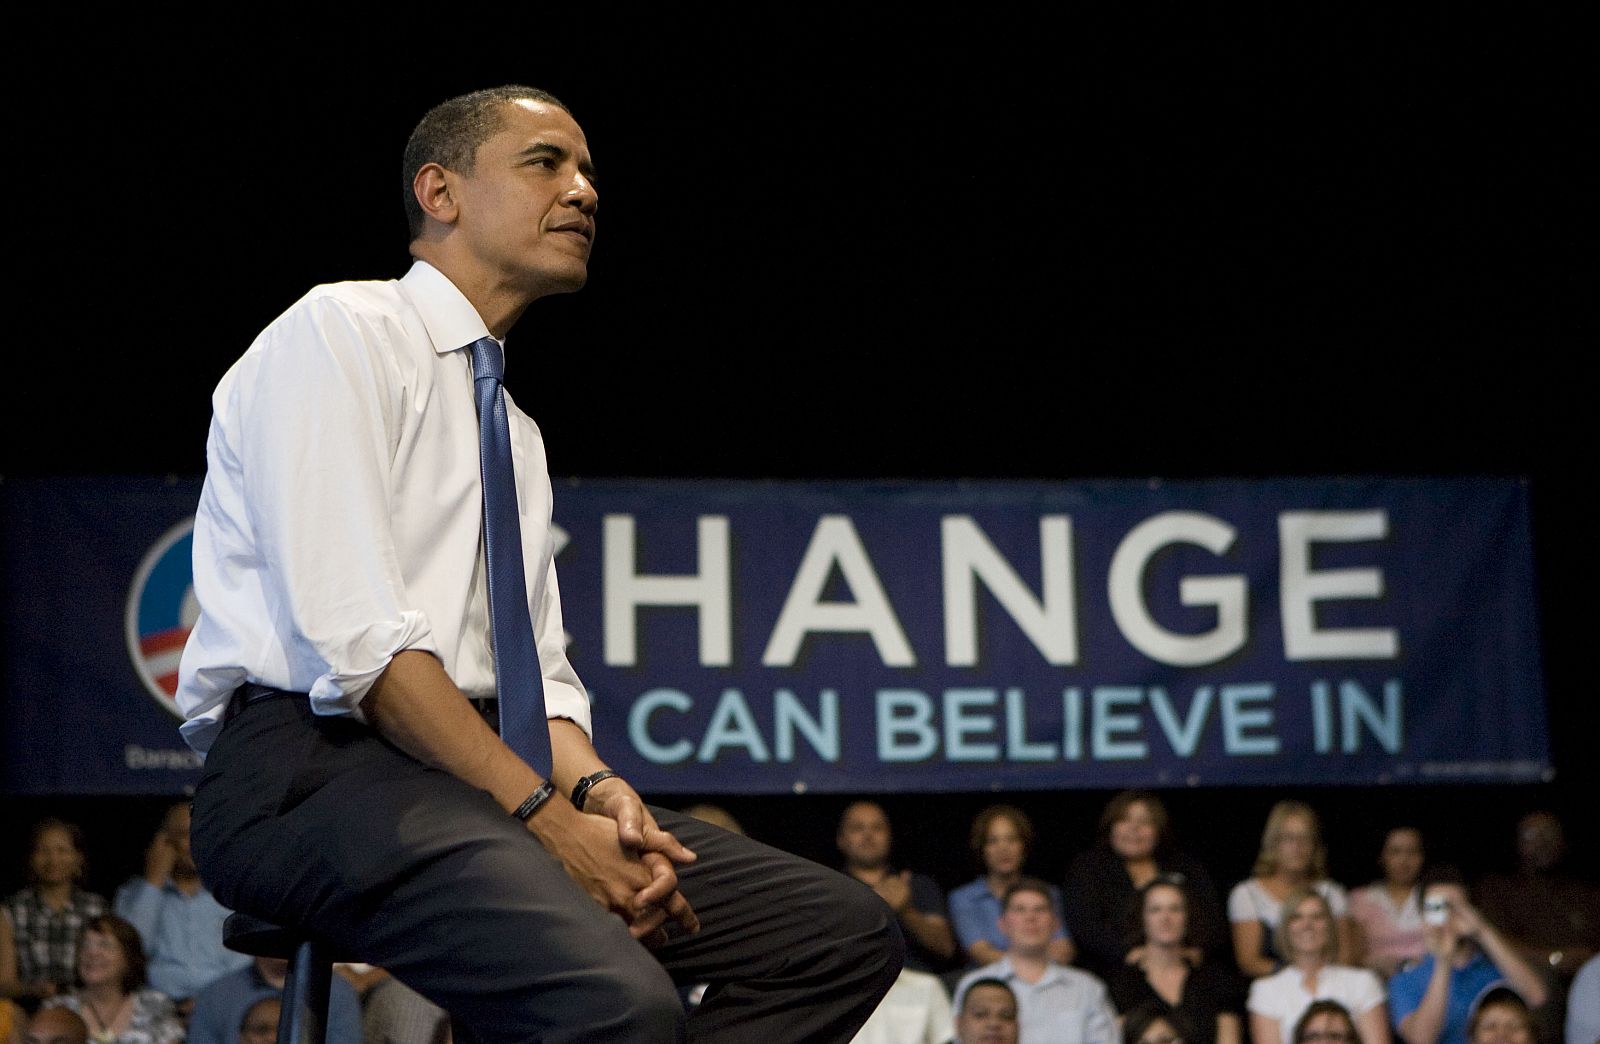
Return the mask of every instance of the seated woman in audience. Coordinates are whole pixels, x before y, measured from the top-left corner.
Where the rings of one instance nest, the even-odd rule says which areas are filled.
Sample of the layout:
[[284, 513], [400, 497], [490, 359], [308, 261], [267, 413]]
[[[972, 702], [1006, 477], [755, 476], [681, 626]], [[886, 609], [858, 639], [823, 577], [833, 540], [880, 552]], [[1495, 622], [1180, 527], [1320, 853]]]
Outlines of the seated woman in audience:
[[1342, 1004], [1333, 1000], [1317, 1000], [1310, 1004], [1295, 1025], [1292, 1044], [1358, 1044], [1358, 1032], [1350, 1013]]
[[1293, 1044], [1295, 1026], [1315, 1000], [1336, 1000], [1352, 1014], [1361, 1044], [1390, 1044], [1384, 987], [1370, 970], [1336, 964], [1334, 917], [1326, 897], [1311, 888], [1301, 888], [1291, 893], [1283, 902], [1283, 918], [1276, 931], [1278, 948], [1288, 955], [1289, 963], [1281, 971], [1251, 983], [1248, 999], [1251, 1044]]
[[[959, 942], [970, 963], [982, 966], [1002, 959], [1008, 943], [998, 927], [1002, 899], [1007, 888], [1023, 878], [1023, 868], [1036, 837], [1030, 820], [1021, 810], [1009, 805], [994, 805], [981, 811], [973, 823], [969, 845], [985, 871], [975, 880], [951, 891], [948, 902], [952, 923]], [[1064, 930], [1058, 930], [1050, 945], [1049, 959], [1060, 964], [1070, 964], [1076, 951]], [[1063, 920], [1061, 893], [1052, 886], [1051, 900], [1058, 920]]]
[[1218, 896], [1209, 874], [1197, 860], [1175, 849], [1170, 842], [1167, 811], [1156, 794], [1135, 790], [1118, 793], [1108, 804], [1100, 820], [1098, 843], [1074, 861], [1063, 887], [1066, 920], [1082, 966], [1108, 981], [1128, 959], [1131, 939], [1139, 933], [1137, 918], [1138, 891], [1159, 875], [1179, 881], [1190, 898], [1188, 930], [1191, 963], [1226, 955], [1226, 923]]
[[1335, 918], [1335, 943], [1338, 962], [1348, 964], [1354, 961], [1354, 930], [1349, 920], [1347, 894], [1341, 885], [1326, 878], [1326, 855], [1316, 814], [1301, 801], [1279, 801], [1269, 812], [1252, 878], [1234, 886], [1228, 898], [1228, 913], [1232, 926], [1233, 951], [1238, 968], [1248, 979], [1269, 975], [1284, 965], [1289, 957], [1276, 949], [1275, 938], [1285, 897], [1299, 888], [1309, 888], [1324, 896]]
[[1127, 1010], [1122, 1020], [1124, 1044], [1193, 1044], [1195, 1037], [1193, 1029], [1178, 1015], [1155, 1004], [1142, 1004]]
[[1468, 1023], [1468, 1044], [1532, 1044], [1535, 1038], [1533, 1019], [1527, 1004], [1515, 990], [1507, 986], [1497, 986], [1488, 990], [1477, 1002]]
[[87, 922], [80, 941], [78, 960], [78, 986], [73, 992], [46, 1000], [46, 1006], [65, 1006], [85, 1019], [94, 1044], [178, 1044], [186, 1036], [170, 999], [157, 991], [144, 989], [146, 960], [138, 932], [128, 921], [114, 915], [102, 915]]
[[18, 998], [30, 1006], [71, 986], [76, 974], [77, 943], [85, 922], [108, 911], [103, 897], [79, 888], [84, 876], [84, 841], [79, 827], [51, 817], [34, 826], [28, 850], [28, 886], [7, 898], [0, 908], [0, 997]]
[[1119, 965], [1106, 983], [1117, 1010], [1127, 1012], [1146, 1005], [1191, 1027], [1183, 1036], [1188, 1044], [1241, 1044], [1241, 1023], [1238, 1011], [1238, 987], [1236, 978], [1221, 962], [1194, 962], [1187, 939], [1188, 908], [1187, 889], [1172, 878], [1159, 877], [1147, 883], [1138, 896], [1142, 934], [1134, 953], [1137, 963]]
[[1356, 929], [1356, 952], [1361, 954], [1361, 962], [1385, 979], [1411, 963], [1420, 960], [1426, 952], [1421, 914], [1421, 873], [1424, 861], [1424, 846], [1420, 831], [1411, 827], [1397, 827], [1388, 832], [1379, 856], [1383, 879], [1356, 890], [1349, 896], [1349, 912]]

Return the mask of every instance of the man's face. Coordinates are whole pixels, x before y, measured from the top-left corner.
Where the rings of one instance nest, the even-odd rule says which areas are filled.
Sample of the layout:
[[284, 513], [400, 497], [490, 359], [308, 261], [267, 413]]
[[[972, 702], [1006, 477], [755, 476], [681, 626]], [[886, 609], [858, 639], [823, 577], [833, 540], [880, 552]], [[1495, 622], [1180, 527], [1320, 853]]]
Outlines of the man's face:
[[535, 296], [576, 290], [585, 283], [598, 202], [591, 156], [582, 130], [565, 110], [543, 102], [522, 100], [503, 105], [501, 129], [477, 148], [472, 173], [446, 172], [457, 211], [454, 234], [463, 236], [470, 255], [486, 268], [497, 287]]
[[970, 989], [963, 998], [963, 1005], [956, 1022], [957, 1037], [961, 1044], [1017, 1044], [1019, 1032], [1017, 1004], [1009, 990], [995, 985], [978, 985]]
[[247, 1011], [240, 1030], [240, 1044], [269, 1044], [276, 1039], [279, 1019], [281, 1014], [281, 1001], [275, 997], [267, 997], [251, 1006]]
[[1003, 910], [998, 924], [1009, 941], [1010, 949], [1024, 954], [1041, 953], [1047, 950], [1050, 939], [1057, 927], [1056, 918], [1048, 896], [1030, 890], [1013, 893]]
[[1560, 823], [1554, 816], [1547, 813], [1532, 813], [1522, 819], [1517, 828], [1517, 843], [1520, 860], [1525, 868], [1537, 871], [1548, 870], [1560, 860], [1564, 845], [1563, 833]]
[[837, 840], [838, 847], [850, 867], [877, 868], [887, 864], [891, 836], [887, 817], [876, 804], [863, 802], [849, 806], [841, 820]]

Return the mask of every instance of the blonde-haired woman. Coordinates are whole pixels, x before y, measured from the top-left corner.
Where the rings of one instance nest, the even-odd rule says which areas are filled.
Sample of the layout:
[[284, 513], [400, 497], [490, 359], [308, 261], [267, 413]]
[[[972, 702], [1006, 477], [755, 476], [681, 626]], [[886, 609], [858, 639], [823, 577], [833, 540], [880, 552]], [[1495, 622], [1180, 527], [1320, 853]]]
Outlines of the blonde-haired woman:
[[1274, 934], [1281, 921], [1284, 901], [1292, 893], [1301, 888], [1313, 890], [1325, 899], [1333, 916], [1337, 960], [1343, 964], [1354, 963], [1354, 929], [1348, 913], [1348, 899], [1344, 887], [1326, 877], [1326, 854], [1316, 813], [1305, 803], [1285, 799], [1275, 804], [1268, 815], [1252, 877], [1235, 886], [1227, 899], [1235, 959], [1242, 974], [1252, 979], [1275, 973], [1289, 958], [1277, 946]]
[[1247, 1004], [1251, 1044], [1293, 1044], [1295, 1026], [1315, 1001], [1331, 1000], [1339, 1002], [1353, 1017], [1361, 1044], [1390, 1044], [1385, 990], [1372, 971], [1337, 963], [1333, 913], [1325, 896], [1305, 886], [1290, 893], [1283, 902], [1283, 916], [1276, 930], [1278, 948], [1288, 956], [1284, 969], [1251, 983]]

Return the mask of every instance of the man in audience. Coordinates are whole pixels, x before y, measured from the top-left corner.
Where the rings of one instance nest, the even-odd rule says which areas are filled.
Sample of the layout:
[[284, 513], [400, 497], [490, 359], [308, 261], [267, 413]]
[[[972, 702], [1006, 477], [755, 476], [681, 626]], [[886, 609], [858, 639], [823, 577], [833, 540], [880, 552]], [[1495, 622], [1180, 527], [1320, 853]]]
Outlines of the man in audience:
[[1049, 943], [1060, 924], [1052, 906], [1050, 885], [1043, 881], [1025, 877], [1008, 888], [1003, 899], [999, 926], [1008, 943], [1003, 959], [971, 972], [961, 980], [956, 993], [956, 1008], [966, 1011], [966, 993], [982, 979], [996, 979], [1007, 985], [1017, 997], [1020, 1044], [1112, 1044], [1120, 1040], [1115, 1014], [1103, 984], [1091, 974], [1050, 961]]
[[1548, 997], [1543, 980], [1484, 917], [1468, 902], [1467, 893], [1458, 875], [1446, 867], [1429, 874], [1423, 896], [1425, 939], [1429, 953], [1417, 965], [1393, 975], [1389, 984], [1390, 1017], [1404, 1044], [1466, 1044], [1468, 1019], [1474, 1002], [1492, 985], [1503, 981], [1519, 994], [1531, 1009], [1538, 1009]]
[[1503, 927], [1508, 941], [1532, 966], [1549, 968], [1563, 983], [1569, 981], [1579, 967], [1600, 949], [1600, 888], [1565, 873], [1560, 866], [1565, 852], [1564, 832], [1557, 816], [1543, 810], [1525, 815], [1518, 823], [1516, 838], [1519, 868], [1515, 873], [1490, 875], [1480, 882], [1474, 892], [1484, 916]]
[[24, 1044], [88, 1044], [88, 1028], [82, 1017], [65, 1007], [46, 1007], [40, 1009], [28, 1024], [23, 1040]]
[[186, 801], [170, 807], [146, 854], [144, 876], [131, 879], [117, 891], [113, 910], [134, 925], [140, 934], [148, 960], [147, 974], [150, 987], [169, 996], [186, 1016], [199, 989], [223, 975], [250, 965], [251, 957], [225, 949], [222, 940], [222, 924], [229, 913], [202, 884], [190, 851], [190, 810]]
[[997, 979], [980, 979], [969, 984], [964, 996], [964, 1002], [955, 1022], [955, 1044], [1018, 1044], [1019, 1036], [1017, 999], [1008, 985]]
[[276, 1039], [281, 1013], [281, 996], [267, 995], [250, 1004], [243, 1015], [237, 1030], [237, 1044], [272, 1044]]
[[[188, 1031], [187, 1044], [231, 1044], [249, 1009], [262, 998], [281, 996], [287, 972], [287, 960], [257, 956], [250, 965], [217, 979], [202, 989], [196, 996]], [[335, 975], [331, 984], [327, 1044], [362, 1044], [362, 1013], [354, 988], [341, 976]]]
[[844, 871], [872, 888], [896, 914], [907, 943], [905, 969], [931, 973], [947, 967], [956, 951], [955, 937], [945, 913], [946, 903], [942, 889], [929, 877], [906, 870], [896, 871], [889, 861], [892, 837], [886, 813], [875, 801], [857, 801], [846, 808], [839, 823], [836, 844], [845, 861]]

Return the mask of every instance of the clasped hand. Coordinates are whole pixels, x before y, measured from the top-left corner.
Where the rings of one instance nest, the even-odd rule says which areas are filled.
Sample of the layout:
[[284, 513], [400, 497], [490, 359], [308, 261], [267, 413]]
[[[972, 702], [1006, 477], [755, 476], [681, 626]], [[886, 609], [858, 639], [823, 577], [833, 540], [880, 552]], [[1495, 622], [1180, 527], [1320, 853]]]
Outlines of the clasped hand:
[[687, 933], [697, 931], [700, 923], [688, 901], [678, 889], [675, 866], [693, 862], [697, 856], [657, 823], [632, 787], [617, 776], [598, 783], [589, 793], [583, 812], [577, 814], [575, 845], [556, 848], [567, 870], [599, 904], [623, 917], [632, 935], [650, 947], [666, 942], [669, 921]]

